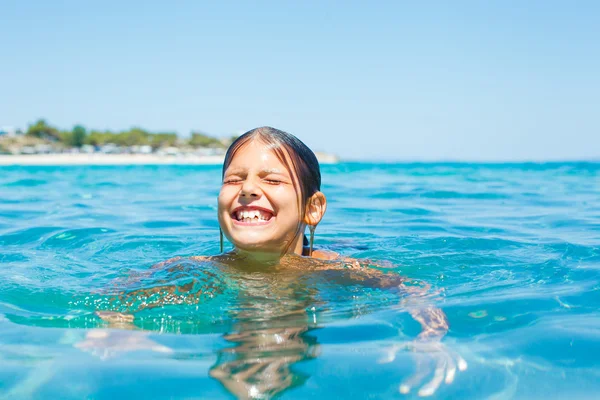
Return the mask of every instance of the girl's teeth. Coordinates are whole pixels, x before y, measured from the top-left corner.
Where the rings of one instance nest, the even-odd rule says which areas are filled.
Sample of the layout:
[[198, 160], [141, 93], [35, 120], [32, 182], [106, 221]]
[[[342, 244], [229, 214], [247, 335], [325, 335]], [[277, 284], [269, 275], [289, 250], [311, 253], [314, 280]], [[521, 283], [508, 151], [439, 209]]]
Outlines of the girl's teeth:
[[268, 217], [258, 210], [244, 210], [242, 211], [238, 211], [236, 216], [239, 221], [245, 222], [264, 221], [268, 220]]

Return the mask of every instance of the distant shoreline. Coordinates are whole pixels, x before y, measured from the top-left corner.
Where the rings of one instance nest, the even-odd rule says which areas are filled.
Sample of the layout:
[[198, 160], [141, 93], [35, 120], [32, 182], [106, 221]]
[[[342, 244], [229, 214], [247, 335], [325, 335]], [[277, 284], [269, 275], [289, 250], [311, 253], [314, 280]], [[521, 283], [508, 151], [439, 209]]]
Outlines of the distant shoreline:
[[[203, 156], [190, 154], [186, 155], [131, 154], [94, 154], [44, 154], [22, 155], [0, 155], [0, 166], [58, 166], [81, 165], [222, 165], [225, 155]], [[339, 162], [336, 156], [322, 153], [318, 153], [317, 157], [322, 164], [330, 164]]]

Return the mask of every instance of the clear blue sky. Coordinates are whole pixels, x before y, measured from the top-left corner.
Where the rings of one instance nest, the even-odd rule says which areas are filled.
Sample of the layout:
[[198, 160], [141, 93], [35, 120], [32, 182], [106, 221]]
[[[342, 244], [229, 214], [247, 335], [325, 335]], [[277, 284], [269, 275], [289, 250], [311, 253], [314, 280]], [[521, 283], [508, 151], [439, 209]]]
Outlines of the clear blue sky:
[[380, 1], [368, 6], [366, 1], [46, 1], [4, 0], [0, 1], [0, 125], [24, 127], [42, 116], [57, 127], [68, 128], [79, 122], [90, 128], [125, 129], [135, 125], [152, 130], [176, 131], [185, 137], [193, 128], [222, 137], [258, 126], [269, 125], [294, 133], [315, 150], [326, 150], [347, 158], [375, 160], [539, 160], [600, 158], [600, 1]]

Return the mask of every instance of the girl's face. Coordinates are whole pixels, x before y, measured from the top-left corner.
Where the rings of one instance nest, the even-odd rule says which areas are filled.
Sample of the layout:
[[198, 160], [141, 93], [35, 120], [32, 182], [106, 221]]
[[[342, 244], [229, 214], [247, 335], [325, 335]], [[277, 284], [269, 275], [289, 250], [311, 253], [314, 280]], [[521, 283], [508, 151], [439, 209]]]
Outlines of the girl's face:
[[281, 253], [285, 249], [302, 254], [302, 235], [297, 235], [300, 220], [299, 199], [294, 184], [294, 178], [271, 150], [263, 143], [258, 140], [252, 140], [238, 150], [225, 172], [223, 182], [218, 199], [218, 213], [219, 223], [226, 237], [236, 248], [246, 251]]

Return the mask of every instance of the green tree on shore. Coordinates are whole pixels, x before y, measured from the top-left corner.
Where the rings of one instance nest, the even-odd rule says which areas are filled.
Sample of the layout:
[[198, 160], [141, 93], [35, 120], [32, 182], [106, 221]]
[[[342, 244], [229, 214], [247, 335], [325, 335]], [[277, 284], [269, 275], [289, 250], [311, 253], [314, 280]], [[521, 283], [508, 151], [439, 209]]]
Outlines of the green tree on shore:
[[150, 135], [149, 140], [150, 138], [150, 144], [154, 149], [162, 147], [169, 147], [177, 145], [178, 138], [177, 134], [173, 133], [156, 133]]
[[78, 147], [78, 148], [85, 144], [86, 139], [87, 135], [86, 129], [82, 126], [81, 125], [77, 125], [73, 127], [71, 134], [70, 141], [70, 145], [74, 147]]
[[127, 131], [122, 131], [116, 134], [114, 134], [112, 143], [122, 146], [144, 145], [148, 143], [148, 137], [150, 133], [138, 127], [134, 127]]
[[215, 138], [200, 132], [192, 132], [188, 144], [193, 147], [223, 147], [221, 141]]
[[107, 143], [111, 142], [111, 139], [113, 135], [110, 131], [104, 132], [95, 130], [91, 130], [89, 134], [86, 139], [86, 144], [89, 144], [95, 146], [101, 146]]
[[61, 139], [61, 134], [59, 130], [47, 124], [47, 123], [44, 119], [40, 119], [29, 126], [27, 130], [26, 135], [53, 141], [57, 141]]
[[102, 146], [110, 143], [120, 146], [133, 146], [150, 145], [154, 149], [180, 145], [194, 147], [226, 148], [235, 138], [223, 139], [216, 138], [201, 132], [196, 131], [192, 133], [190, 139], [180, 139], [176, 133], [172, 132], [163, 132], [153, 133], [138, 127], [134, 127], [130, 129], [119, 132], [92, 130], [88, 133], [85, 127], [81, 125], [75, 125], [71, 131], [67, 130], [61, 131], [54, 127], [49, 125], [44, 119], [40, 119], [29, 126], [26, 135], [46, 141], [57, 142], [64, 147], [80, 147], [85, 144], [96, 146]]

